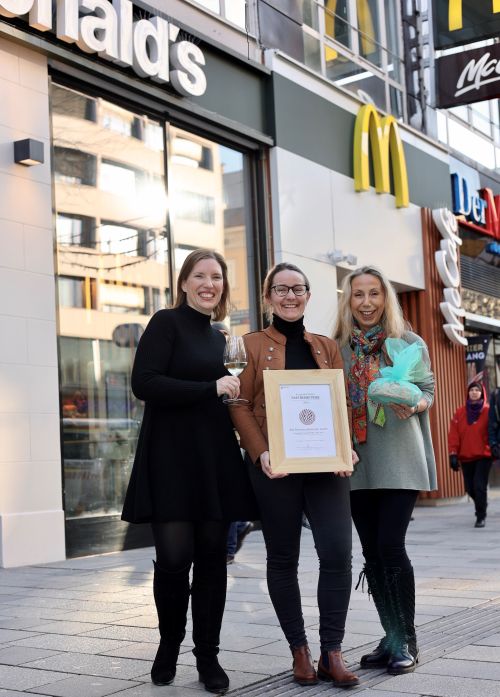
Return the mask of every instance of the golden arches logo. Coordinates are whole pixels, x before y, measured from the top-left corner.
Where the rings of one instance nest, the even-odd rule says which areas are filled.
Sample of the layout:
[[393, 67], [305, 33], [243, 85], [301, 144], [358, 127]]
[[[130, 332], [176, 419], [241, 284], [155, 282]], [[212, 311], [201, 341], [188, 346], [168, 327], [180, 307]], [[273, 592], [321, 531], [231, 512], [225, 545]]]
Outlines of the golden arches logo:
[[[449, 31], [455, 31], [463, 28], [462, 5], [463, 5], [462, 0], [449, 0], [448, 11], [448, 27]], [[492, 0], [492, 13], [495, 14], [500, 12], [500, 0]]]
[[381, 119], [373, 105], [368, 104], [361, 107], [358, 113], [355, 124], [353, 156], [354, 160], [354, 183], [356, 191], [368, 191], [370, 187], [370, 170], [369, 166], [370, 150], [370, 144], [373, 160], [373, 167], [375, 178], [375, 188], [378, 193], [390, 193], [389, 159], [392, 164], [396, 203], [396, 207], [409, 207], [409, 193], [407, 171], [403, 145], [399, 132], [398, 124], [393, 116], [386, 116]]

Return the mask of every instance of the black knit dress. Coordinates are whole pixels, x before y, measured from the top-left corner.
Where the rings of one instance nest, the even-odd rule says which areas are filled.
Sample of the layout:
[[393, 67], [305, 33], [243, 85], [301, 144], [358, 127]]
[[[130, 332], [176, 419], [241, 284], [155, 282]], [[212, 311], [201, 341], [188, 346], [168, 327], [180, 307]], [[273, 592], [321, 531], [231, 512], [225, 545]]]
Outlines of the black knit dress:
[[179, 521], [216, 521], [253, 520], [257, 517], [255, 500], [226, 405], [217, 397], [216, 380], [227, 374], [222, 358], [225, 342], [223, 335], [211, 327], [209, 316], [184, 305], [178, 308], [160, 311], [152, 317], [139, 343], [132, 373], [132, 390], [137, 397], [145, 401], [145, 410], [132, 473], [121, 518], [133, 523]]

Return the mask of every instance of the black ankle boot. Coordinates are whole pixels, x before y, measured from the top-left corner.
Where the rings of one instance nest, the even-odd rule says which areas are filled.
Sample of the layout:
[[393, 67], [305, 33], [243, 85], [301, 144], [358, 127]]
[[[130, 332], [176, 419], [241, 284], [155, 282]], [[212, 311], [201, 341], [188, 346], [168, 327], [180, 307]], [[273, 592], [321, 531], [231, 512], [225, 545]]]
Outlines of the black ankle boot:
[[363, 668], [373, 668], [386, 667], [391, 656], [391, 640], [392, 632], [391, 611], [389, 602], [387, 597], [385, 579], [383, 567], [375, 562], [366, 562], [360, 575], [356, 589], [362, 584], [363, 576], [366, 578], [368, 585], [368, 594], [372, 596], [374, 602], [383, 628], [387, 635], [381, 640], [375, 650], [362, 656], [360, 660], [360, 666]]
[[414, 671], [418, 662], [419, 654], [414, 624], [415, 606], [415, 588], [414, 573], [412, 568], [404, 571], [397, 567], [385, 568], [387, 589], [395, 624], [393, 639], [391, 643], [391, 656], [387, 664], [387, 672], [392, 675], [404, 674]]
[[173, 645], [161, 639], [151, 671], [151, 679], [154, 684], [159, 686], [168, 685], [174, 680], [176, 672], [176, 666], [179, 653], [180, 645], [176, 644]]
[[225, 693], [229, 687], [229, 678], [228, 676], [220, 665], [216, 656], [210, 657], [196, 657], [196, 664], [199, 674], [199, 680], [204, 684], [207, 691], [214, 693]]
[[184, 639], [190, 590], [189, 585], [189, 566], [177, 572], [170, 572], [160, 567], [154, 562], [153, 592], [159, 621], [160, 642], [151, 671], [151, 680], [156, 685], [168, 685], [173, 681], [176, 673], [176, 666], [181, 644]]

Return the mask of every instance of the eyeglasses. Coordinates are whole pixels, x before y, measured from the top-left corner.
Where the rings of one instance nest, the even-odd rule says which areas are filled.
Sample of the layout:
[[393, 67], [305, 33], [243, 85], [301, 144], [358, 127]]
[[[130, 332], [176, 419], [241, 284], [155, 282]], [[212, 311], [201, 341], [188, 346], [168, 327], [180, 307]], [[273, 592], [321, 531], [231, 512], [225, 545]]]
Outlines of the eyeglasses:
[[285, 297], [291, 289], [295, 296], [301, 296], [305, 294], [309, 289], [307, 285], [300, 284], [292, 286], [282, 285], [275, 285], [270, 288], [280, 297]]

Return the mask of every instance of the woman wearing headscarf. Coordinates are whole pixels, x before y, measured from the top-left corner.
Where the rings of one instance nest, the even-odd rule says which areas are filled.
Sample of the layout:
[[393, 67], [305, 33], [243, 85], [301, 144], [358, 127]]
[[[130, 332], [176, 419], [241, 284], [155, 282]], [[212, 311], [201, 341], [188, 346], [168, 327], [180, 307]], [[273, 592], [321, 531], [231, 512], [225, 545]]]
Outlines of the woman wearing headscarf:
[[475, 527], [484, 529], [487, 509], [487, 490], [489, 475], [492, 463], [491, 453], [488, 441], [488, 429], [489, 407], [486, 401], [483, 386], [477, 382], [471, 382], [468, 387], [466, 403], [455, 412], [451, 422], [448, 437], [449, 459], [451, 468], [458, 472], [461, 466], [466, 492], [474, 502], [476, 519]]

